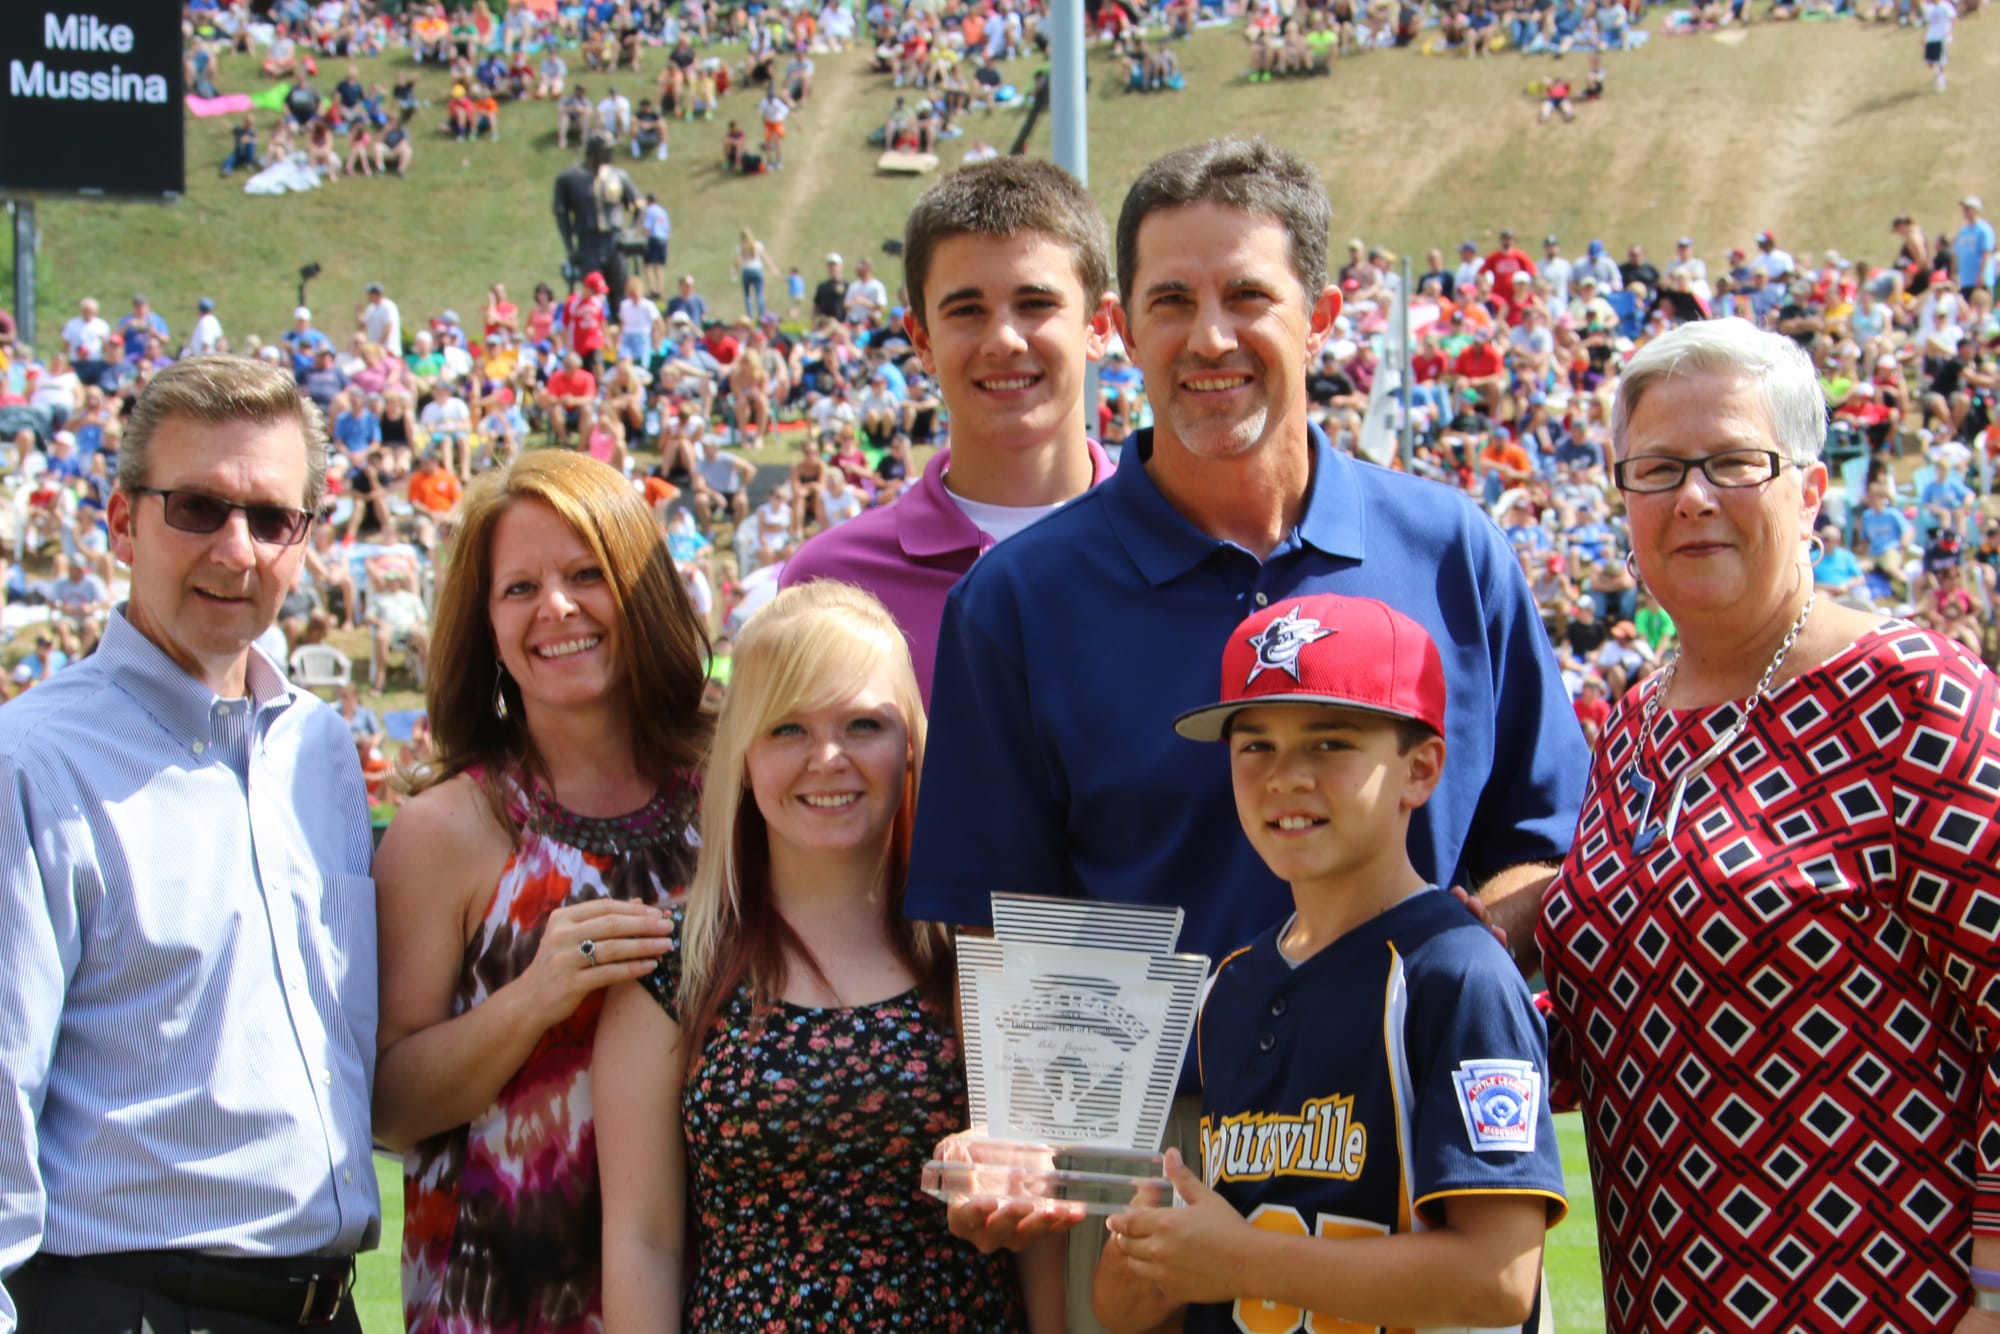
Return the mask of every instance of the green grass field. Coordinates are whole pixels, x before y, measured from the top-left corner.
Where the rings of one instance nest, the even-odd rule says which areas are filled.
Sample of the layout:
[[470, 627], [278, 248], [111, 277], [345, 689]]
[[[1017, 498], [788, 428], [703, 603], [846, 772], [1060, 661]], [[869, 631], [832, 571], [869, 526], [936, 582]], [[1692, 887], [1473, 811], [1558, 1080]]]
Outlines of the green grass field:
[[[1603, 1326], [1594, 1219], [1580, 1118], [1572, 1114], [1555, 1118], [1571, 1205], [1567, 1220], [1550, 1235], [1545, 1260], [1559, 1334], [1601, 1334]], [[400, 1163], [377, 1156], [377, 1169], [384, 1205], [383, 1246], [362, 1258], [356, 1300], [367, 1334], [397, 1334], [402, 1329], [397, 1262], [402, 1220]]]
[[[1554, 229], [1575, 252], [1591, 234], [1666, 256], [1676, 235], [1690, 232], [1711, 264], [1767, 226], [1800, 258], [1830, 247], [1878, 262], [1890, 256], [1889, 217], [1907, 208], [1934, 233], [1957, 222], [1954, 201], [1969, 190], [2000, 197], [1986, 144], [2000, 126], [2000, 100], [1985, 94], [2000, 63], [2000, 32], [1985, 14], [1961, 23], [1946, 95], [1931, 92], [1914, 31], [1844, 21], [1767, 25], [1713, 36], [1662, 36], [1657, 12], [1647, 48], [1609, 58], [1610, 95], [1568, 124], [1537, 125], [1528, 83], [1555, 68], [1546, 58], [1423, 56], [1406, 49], [1343, 59], [1328, 78], [1247, 85], [1239, 35], [1205, 30], [1180, 48], [1189, 81], [1185, 92], [1131, 95], [1106, 51], [1092, 47], [1090, 105], [1091, 187], [1110, 214], [1139, 167], [1165, 147], [1224, 131], [1267, 134], [1303, 151], [1325, 171], [1335, 207], [1335, 250], [1351, 234], [1416, 254], [1513, 225], [1525, 239]], [[274, 337], [286, 327], [300, 264], [325, 266], [307, 295], [325, 329], [344, 337], [365, 282], [383, 280], [411, 323], [450, 306], [471, 318], [496, 277], [523, 301], [536, 279], [555, 280], [562, 259], [550, 214], [550, 181], [576, 154], [556, 148], [552, 105], [508, 106], [502, 142], [459, 145], [440, 134], [441, 103], [419, 114], [417, 159], [409, 179], [342, 179], [307, 195], [253, 199], [215, 173], [228, 145], [227, 119], [189, 120], [189, 193], [175, 204], [50, 200], [41, 204], [40, 313], [47, 341], [87, 293], [115, 320], [142, 290], [182, 333], [201, 294], [216, 296], [229, 334]], [[718, 153], [723, 120], [674, 124], [668, 163], [625, 161], [642, 189], [656, 190], [675, 213], [673, 268], [695, 273], [717, 311], [737, 308], [726, 255], [739, 227], [754, 227], [777, 260], [817, 282], [826, 250], [880, 256], [925, 180], [877, 175], [865, 134], [883, 118], [897, 91], [856, 52], [822, 58], [815, 94], [792, 119], [787, 171], [754, 178], [724, 176]], [[965, 138], [941, 147], [948, 168], [975, 135], [1010, 145], [1020, 112], [972, 113]], [[244, 91], [262, 83], [244, 57], [223, 66], [223, 88]], [[408, 59], [400, 53], [362, 64], [364, 80], [389, 84]], [[663, 58], [652, 50], [643, 76], [616, 75], [629, 97], [650, 90]], [[11, 297], [11, 229], [0, 230], [0, 302]], [[755, 122], [749, 95], [731, 93], [721, 115]], [[441, 100], [443, 75], [426, 66], [418, 92]], [[1005, 72], [1025, 87], [1033, 65], [1022, 61]], [[329, 90], [342, 68], [329, 61], [318, 83]], [[1045, 119], [1030, 150], [1047, 151]], [[596, 93], [607, 78], [578, 75]]]

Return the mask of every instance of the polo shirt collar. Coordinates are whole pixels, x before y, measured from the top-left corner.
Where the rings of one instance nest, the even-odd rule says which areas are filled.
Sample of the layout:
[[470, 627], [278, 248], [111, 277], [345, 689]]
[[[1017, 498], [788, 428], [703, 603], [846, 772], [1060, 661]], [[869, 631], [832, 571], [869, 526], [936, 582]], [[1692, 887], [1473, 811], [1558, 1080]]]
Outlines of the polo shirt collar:
[[[1125, 446], [1131, 466], [1122, 467], [1103, 491], [1103, 502], [1115, 533], [1148, 582], [1158, 587], [1194, 569], [1220, 548], [1241, 549], [1205, 534], [1175, 509], [1158, 490], [1144, 464], [1152, 453], [1153, 429], [1137, 432]], [[1365, 524], [1355, 470], [1362, 465], [1333, 449], [1326, 435], [1317, 425], [1308, 425], [1312, 465], [1305, 505], [1299, 524], [1279, 550], [1295, 545], [1309, 546], [1331, 557], [1360, 561], [1365, 555]]]
[[[213, 736], [212, 721], [220, 697], [188, 673], [126, 618], [126, 604], [119, 604], [108, 619], [96, 656], [102, 658], [110, 677], [174, 737], [207, 740]], [[296, 690], [264, 655], [253, 647], [246, 662], [246, 689], [256, 713], [287, 707], [296, 698]]]
[[[936, 449], [917, 484], [906, 490], [894, 503], [898, 539], [906, 555], [914, 559], [931, 559], [959, 552], [981, 554], [995, 542], [975, 524], [949, 494], [944, 479], [949, 467], [950, 447]], [[1092, 466], [1091, 487], [1095, 487], [1114, 474], [1117, 468], [1096, 440], [1086, 440]]]

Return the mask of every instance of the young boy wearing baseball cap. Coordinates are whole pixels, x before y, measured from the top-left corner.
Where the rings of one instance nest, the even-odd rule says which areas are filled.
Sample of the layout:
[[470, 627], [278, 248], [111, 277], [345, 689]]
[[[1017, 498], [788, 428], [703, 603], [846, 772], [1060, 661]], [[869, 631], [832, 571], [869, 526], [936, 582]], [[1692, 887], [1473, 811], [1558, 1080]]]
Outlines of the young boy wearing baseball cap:
[[1098, 1317], [1119, 1334], [1178, 1328], [1189, 1331], [1535, 1327], [1544, 1230], [1566, 1210], [1560, 1161], [1548, 1113], [1545, 1032], [1515, 965], [1482, 924], [1416, 873], [1405, 849], [1411, 814], [1428, 800], [1443, 770], [1446, 685], [1439, 650], [1418, 623], [1375, 600], [1321, 595], [1282, 600], [1237, 627], [1223, 652], [1221, 700], [1174, 721], [1182, 736], [1226, 743], [1240, 824], [1266, 863], [1292, 886], [1295, 912], [1222, 961], [1203, 1005], [1195, 1037], [1203, 1087], [1201, 1177], [1170, 1150], [1167, 1171], [1186, 1207], [1135, 1209], [1114, 1217], [1093, 1292]]

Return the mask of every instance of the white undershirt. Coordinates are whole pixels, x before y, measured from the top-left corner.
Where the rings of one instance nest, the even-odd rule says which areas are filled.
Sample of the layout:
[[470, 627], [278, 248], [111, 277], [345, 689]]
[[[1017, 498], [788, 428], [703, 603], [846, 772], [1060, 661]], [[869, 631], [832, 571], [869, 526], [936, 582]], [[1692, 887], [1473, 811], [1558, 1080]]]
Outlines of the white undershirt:
[[972, 500], [954, 493], [946, 486], [946, 493], [976, 527], [994, 538], [996, 543], [1007, 540], [1041, 518], [1061, 508], [1066, 502], [1035, 506], [1019, 507], [1000, 506]]

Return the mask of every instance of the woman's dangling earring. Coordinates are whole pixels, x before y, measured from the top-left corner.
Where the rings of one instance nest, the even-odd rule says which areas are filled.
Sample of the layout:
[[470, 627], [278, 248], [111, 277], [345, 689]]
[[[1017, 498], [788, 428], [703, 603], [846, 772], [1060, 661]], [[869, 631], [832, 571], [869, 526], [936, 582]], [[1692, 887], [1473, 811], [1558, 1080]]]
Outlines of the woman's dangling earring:
[[1624, 569], [1636, 585], [1640, 580], [1640, 575], [1636, 565], [1636, 553], [1629, 550], [1623, 562]]
[[1826, 554], [1826, 547], [1824, 541], [1815, 533], [1809, 533], [1804, 540], [1808, 551], [1808, 565], [1816, 566]]
[[504, 692], [506, 674], [504, 666], [499, 669], [496, 678], [496, 684], [493, 697], [493, 710], [495, 718], [503, 723], [509, 720], [509, 711]]

